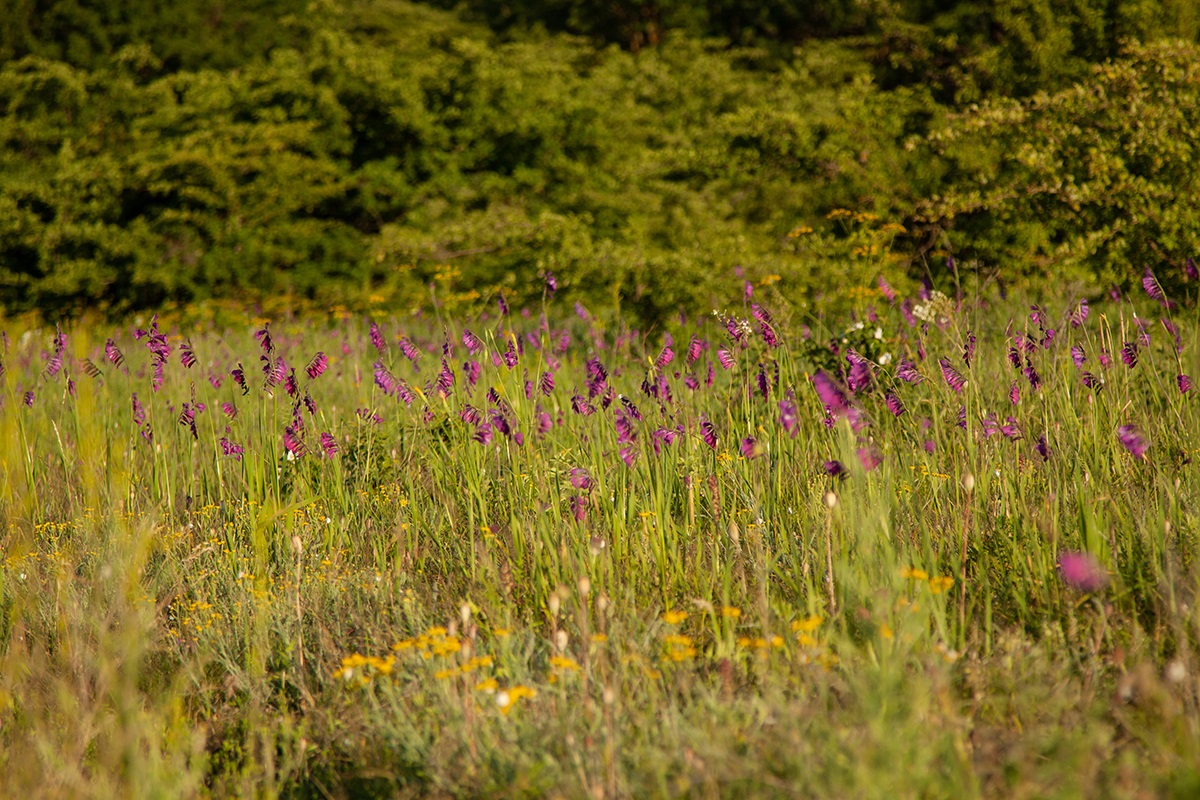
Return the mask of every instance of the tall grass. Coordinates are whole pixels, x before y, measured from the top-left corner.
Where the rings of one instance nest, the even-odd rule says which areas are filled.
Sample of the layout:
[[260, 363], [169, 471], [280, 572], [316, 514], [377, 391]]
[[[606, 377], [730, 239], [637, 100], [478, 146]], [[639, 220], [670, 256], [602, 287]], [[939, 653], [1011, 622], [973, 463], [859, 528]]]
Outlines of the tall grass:
[[7, 330], [0, 423], [5, 560], [0, 573], [0, 772], [5, 794], [56, 796], [660, 796], [1032, 796], [1188, 792], [1200, 786], [1197, 697], [1196, 396], [1182, 376], [1198, 374], [1194, 315], [1145, 297], [1056, 308], [994, 307], [932, 295], [901, 300], [882, 284], [845, 320], [806, 318], [777, 295], [660, 331], [637, 331], [556, 302], [477, 319], [244, 320], [243, 324]]

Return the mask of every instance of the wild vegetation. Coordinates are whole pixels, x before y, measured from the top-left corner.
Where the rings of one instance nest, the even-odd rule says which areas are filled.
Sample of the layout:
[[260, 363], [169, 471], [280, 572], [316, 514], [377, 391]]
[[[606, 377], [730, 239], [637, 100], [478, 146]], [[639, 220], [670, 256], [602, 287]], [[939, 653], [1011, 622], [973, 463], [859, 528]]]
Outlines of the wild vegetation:
[[[857, 289], [850, 316], [817, 317], [783, 300], [770, 277], [750, 284], [723, 310], [647, 332], [558, 301], [548, 275], [541, 305], [510, 309], [504, 299], [481, 317], [279, 319], [167, 326], [156, 317], [118, 328], [10, 329], [4, 345], [2, 643], [0, 670], [0, 767], [5, 793], [24, 796], [554, 796], [770, 795], [896, 797], [1190, 796], [1200, 784], [1200, 730], [1196, 539], [1196, 324], [1146, 271], [1142, 296], [1016, 311], [923, 288], [902, 297], [887, 283]], [[1193, 268], [1180, 279], [1194, 295]]]

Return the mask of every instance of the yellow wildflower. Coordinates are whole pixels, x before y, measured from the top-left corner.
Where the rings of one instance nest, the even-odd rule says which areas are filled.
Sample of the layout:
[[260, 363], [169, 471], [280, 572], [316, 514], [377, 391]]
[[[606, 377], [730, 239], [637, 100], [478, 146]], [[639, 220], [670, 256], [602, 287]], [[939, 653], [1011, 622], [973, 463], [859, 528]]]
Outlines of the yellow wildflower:
[[913, 567], [906, 567], [901, 569], [901, 576], [908, 579], [924, 581], [924, 580], [928, 580], [928, 573], [921, 569]]
[[824, 620], [822, 616], [813, 614], [802, 620], [796, 620], [791, 623], [791, 629], [796, 632], [810, 633], [817, 629], [822, 624]]
[[680, 610], [672, 610], [664, 613], [662, 618], [665, 623], [669, 625], [676, 625], [681, 623], [688, 618], [688, 612]]
[[721, 610], [721, 615], [726, 618], [733, 618], [735, 619], [741, 616], [741, 609], [733, 606], [723, 606]]
[[954, 584], [954, 578], [949, 576], [937, 576], [929, 578], [929, 583], [931, 591], [935, 595], [947, 590]]

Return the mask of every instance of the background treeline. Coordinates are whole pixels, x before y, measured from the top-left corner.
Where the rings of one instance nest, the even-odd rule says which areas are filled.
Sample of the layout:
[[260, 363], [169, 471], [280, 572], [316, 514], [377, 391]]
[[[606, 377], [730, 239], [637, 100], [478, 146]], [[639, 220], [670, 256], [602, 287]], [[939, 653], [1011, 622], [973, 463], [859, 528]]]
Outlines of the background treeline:
[[750, 282], [775, 284], [795, 300], [842, 293], [885, 273], [893, 281], [930, 275], [1013, 284], [1072, 281], [1082, 292], [1135, 279], [1151, 264], [1168, 283], [1200, 245], [1200, 48], [1196, 48], [1200, 11], [1189, 0], [995, 0], [991, 2], [828, 0], [766, 3], [472, 0], [449, 9], [392, 0], [331, 2], [13, 1], [0, 10], [0, 302], [7, 310], [67, 314], [98, 305], [115, 312], [218, 297], [330, 304], [459, 307], [488, 302], [502, 290], [514, 303], [536, 299], [547, 271], [556, 274], [564, 293], [598, 307], [619, 303], [651, 322], [680, 309], [703, 310]]

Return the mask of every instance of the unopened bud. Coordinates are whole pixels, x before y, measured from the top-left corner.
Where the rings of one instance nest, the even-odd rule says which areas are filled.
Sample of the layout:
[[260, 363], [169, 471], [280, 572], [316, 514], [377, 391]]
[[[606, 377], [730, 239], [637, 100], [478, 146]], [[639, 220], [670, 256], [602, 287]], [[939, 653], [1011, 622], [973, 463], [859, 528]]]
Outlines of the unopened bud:
[[466, 627], [470, 619], [472, 611], [471, 606], [469, 602], [463, 602], [460, 607], [460, 617], [463, 627]]
[[968, 472], [962, 476], [962, 485], [964, 489], [968, 494], [974, 491], [975, 485], [975, 479], [973, 473]]
[[303, 543], [301, 539], [298, 535], [293, 535], [291, 539], [292, 549], [298, 554], [302, 553], [304, 548]]
[[827, 508], [832, 509], [836, 506], [838, 499], [835, 493], [831, 491], [827, 491], [824, 497], [824, 501]]
[[590, 579], [586, 576], [581, 576], [578, 581], [578, 589], [581, 596], [586, 599], [590, 593]]

